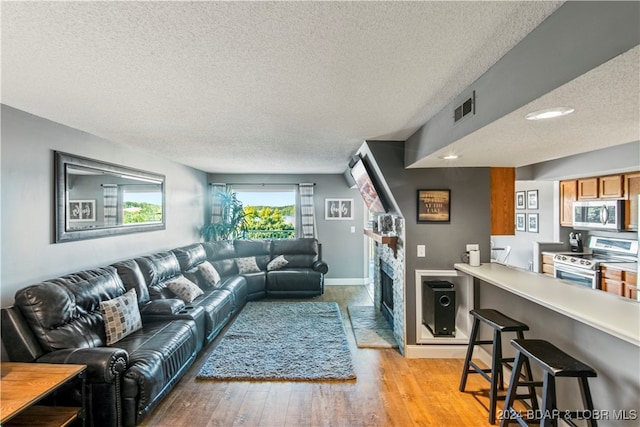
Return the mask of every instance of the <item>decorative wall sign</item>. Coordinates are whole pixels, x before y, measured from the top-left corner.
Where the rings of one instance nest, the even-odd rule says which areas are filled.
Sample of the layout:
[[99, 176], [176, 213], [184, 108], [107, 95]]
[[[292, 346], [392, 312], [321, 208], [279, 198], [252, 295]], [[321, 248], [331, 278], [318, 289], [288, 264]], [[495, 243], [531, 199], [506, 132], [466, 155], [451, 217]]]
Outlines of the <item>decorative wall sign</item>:
[[527, 208], [530, 209], [538, 209], [538, 190], [531, 190], [527, 191]]
[[69, 216], [69, 222], [91, 222], [96, 221], [95, 210], [96, 200], [69, 200], [68, 205], [67, 211]]
[[325, 199], [325, 220], [353, 220], [353, 199]]
[[526, 231], [526, 221], [525, 214], [523, 213], [517, 213], [516, 215], [516, 219], [515, 223], [516, 227], [516, 231]]
[[417, 223], [450, 223], [450, 190], [418, 190], [417, 195]]
[[525, 201], [525, 191], [518, 191], [515, 193], [516, 199], [516, 209], [525, 209], [526, 204]]
[[538, 213], [531, 213], [527, 214], [527, 231], [533, 233], [537, 233], [539, 232], [538, 227], [539, 221], [539, 217]]

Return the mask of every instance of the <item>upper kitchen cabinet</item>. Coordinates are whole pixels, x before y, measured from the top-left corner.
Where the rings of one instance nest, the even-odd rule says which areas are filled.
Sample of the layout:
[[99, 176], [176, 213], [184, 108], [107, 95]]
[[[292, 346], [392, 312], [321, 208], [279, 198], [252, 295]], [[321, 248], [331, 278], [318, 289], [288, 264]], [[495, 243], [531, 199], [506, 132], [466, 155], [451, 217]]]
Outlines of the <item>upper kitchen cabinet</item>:
[[492, 167], [490, 170], [490, 183], [491, 200], [490, 204], [491, 216], [491, 235], [515, 235], [515, 202], [514, 198], [515, 190], [515, 168], [506, 168]]
[[624, 198], [624, 183], [622, 175], [612, 175], [610, 176], [599, 177], [599, 198]]
[[560, 222], [561, 226], [573, 226], [573, 204], [577, 199], [577, 180], [569, 180], [565, 181], [560, 181]]
[[599, 187], [598, 184], [598, 180], [597, 176], [592, 178], [583, 178], [577, 180], [578, 192], [577, 197], [579, 200], [588, 199], [594, 199], [598, 198], [599, 193], [598, 192]]
[[640, 172], [628, 174], [624, 175], [624, 182], [625, 196], [627, 200], [625, 204], [625, 228], [628, 230], [638, 231], [638, 221], [640, 186]]
[[578, 192], [577, 196], [578, 200], [607, 199], [621, 199], [625, 197], [624, 180], [623, 175], [619, 174], [618, 175], [614, 175], [598, 177], [582, 178], [577, 180]]

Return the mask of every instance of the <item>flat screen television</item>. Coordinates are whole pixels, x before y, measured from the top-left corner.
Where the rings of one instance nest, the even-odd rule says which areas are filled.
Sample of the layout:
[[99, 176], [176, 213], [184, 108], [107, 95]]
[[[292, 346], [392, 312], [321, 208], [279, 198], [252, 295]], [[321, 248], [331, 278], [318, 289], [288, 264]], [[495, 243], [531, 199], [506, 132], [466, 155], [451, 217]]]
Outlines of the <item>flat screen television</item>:
[[379, 188], [378, 184], [368, 166], [361, 157], [353, 166], [351, 169], [351, 174], [355, 181], [357, 187], [369, 210], [374, 213], [385, 213], [389, 211], [389, 207], [387, 202]]

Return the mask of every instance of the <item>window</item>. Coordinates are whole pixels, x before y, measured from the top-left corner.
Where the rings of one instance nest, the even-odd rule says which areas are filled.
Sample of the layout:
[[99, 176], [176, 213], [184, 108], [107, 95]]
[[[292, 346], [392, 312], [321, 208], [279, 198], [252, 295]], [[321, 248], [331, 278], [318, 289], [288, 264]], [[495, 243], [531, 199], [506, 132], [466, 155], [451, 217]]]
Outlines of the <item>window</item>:
[[247, 239], [278, 238], [296, 238], [296, 189], [295, 185], [287, 186], [264, 186], [234, 185], [232, 189], [237, 195], [238, 200], [242, 201], [248, 228]]

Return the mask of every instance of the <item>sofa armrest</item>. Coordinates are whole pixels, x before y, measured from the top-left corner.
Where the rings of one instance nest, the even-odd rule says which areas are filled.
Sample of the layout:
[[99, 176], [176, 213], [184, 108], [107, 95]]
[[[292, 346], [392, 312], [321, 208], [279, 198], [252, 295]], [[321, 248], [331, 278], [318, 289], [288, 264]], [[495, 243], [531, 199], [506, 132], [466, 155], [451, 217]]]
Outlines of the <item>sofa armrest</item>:
[[320, 260], [313, 263], [312, 268], [315, 271], [317, 271], [323, 274], [327, 274], [328, 270], [328, 266], [324, 261]]
[[80, 364], [87, 366], [87, 383], [112, 383], [121, 378], [128, 365], [128, 353], [124, 350], [119, 348], [103, 347], [95, 347], [93, 348], [73, 348], [54, 351], [46, 354], [37, 359], [38, 363]]
[[169, 315], [177, 313], [181, 311], [185, 306], [184, 301], [176, 298], [170, 299], [161, 299], [153, 300], [148, 303], [144, 305], [140, 308], [140, 313], [144, 320], [146, 316], [161, 315]]

